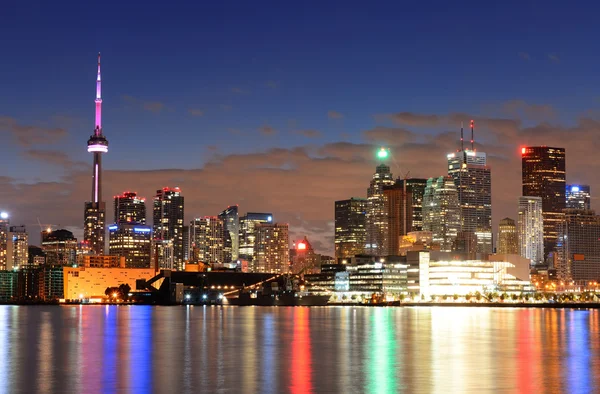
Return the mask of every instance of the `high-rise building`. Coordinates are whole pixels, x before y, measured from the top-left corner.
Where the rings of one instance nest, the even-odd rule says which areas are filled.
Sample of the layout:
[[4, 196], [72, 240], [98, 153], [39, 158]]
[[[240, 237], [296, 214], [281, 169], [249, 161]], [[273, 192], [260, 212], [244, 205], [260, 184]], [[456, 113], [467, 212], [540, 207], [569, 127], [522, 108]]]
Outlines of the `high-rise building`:
[[8, 233], [7, 252], [7, 270], [20, 269], [28, 265], [28, 235], [25, 226], [11, 226]]
[[525, 258], [530, 259], [532, 267], [536, 265], [544, 264], [543, 212], [542, 209], [543, 202], [541, 197], [534, 197], [524, 196], [519, 198], [518, 223], [518, 238], [520, 255]]
[[291, 265], [291, 272], [300, 275], [320, 272], [320, 257], [314, 250], [306, 236], [302, 240], [295, 242], [290, 250], [290, 254], [289, 258]]
[[238, 259], [239, 253], [239, 220], [238, 205], [230, 206], [219, 214], [219, 218], [223, 221], [224, 227], [224, 262], [230, 262]]
[[566, 202], [566, 209], [578, 209], [591, 210], [591, 200], [590, 185], [567, 185], [565, 194]]
[[190, 230], [191, 250], [192, 260], [211, 264], [216, 263], [220, 264], [224, 262], [224, 223], [220, 218], [213, 216], [207, 216], [196, 218], [191, 221], [189, 226]]
[[152, 242], [152, 228], [146, 225], [130, 222], [125, 222], [109, 226], [109, 255], [125, 257], [125, 268], [148, 268], [152, 266], [151, 262]]
[[452, 251], [461, 226], [460, 217], [460, 207], [457, 189], [452, 177], [448, 176], [428, 179], [423, 198], [423, 225], [424, 231], [432, 231], [433, 243], [438, 244], [441, 251]]
[[521, 148], [522, 160], [522, 176], [523, 196], [541, 197], [544, 226], [544, 258], [554, 251], [557, 237], [557, 225], [562, 218], [562, 211], [566, 206], [565, 192], [566, 188], [566, 160], [564, 148], [538, 146], [536, 147], [525, 147]]
[[156, 271], [165, 270], [175, 270], [173, 247], [173, 241], [169, 239], [165, 240], [156, 239], [153, 240], [152, 261], [152, 266]]
[[405, 190], [403, 186], [397, 183], [396, 185], [384, 187], [383, 191], [387, 217], [388, 221], [388, 233], [386, 237], [387, 244], [386, 249], [388, 255], [399, 255], [400, 247], [400, 238], [410, 232], [412, 227], [412, 193]]
[[364, 253], [367, 239], [366, 232], [366, 221], [367, 199], [353, 198], [346, 200], [335, 201], [335, 232], [334, 236], [335, 242], [335, 256], [337, 259], [342, 258], [348, 258]]
[[365, 253], [374, 256], [385, 256], [389, 254], [388, 249], [388, 230], [389, 222], [383, 190], [385, 186], [393, 186], [395, 182], [389, 166], [384, 164], [380, 164], [373, 175], [370, 185], [367, 191], [367, 206], [366, 217], [367, 239]]
[[255, 259], [250, 263], [252, 272], [279, 273], [285, 273], [289, 271], [289, 236], [287, 224], [271, 223], [257, 223], [255, 229]]
[[138, 197], [137, 192], [123, 192], [122, 194], [114, 197], [114, 223], [117, 224], [125, 223], [142, 224], [142, 225], [146, 224], [146, 211], [145, 198]]
[[600, 281], [600, 216], [597, 216], [593, 210], [565, 209], [563, 217], [558, 226], [556, 269], [559, 279], [577, 281], [581, 283], [583, 281]]
[[105, 244], [105, 204], [102, 200], [102, 177], [101, 154], [108, 152], [108, 141], [103, 134], [101, 119], [101, 109], [102, 105], [101, 90], [100, 57], [98, 53], [98, 64], [96, 88], [96, 93], [95, 128], [87, 143], [87, 151], [93, 153], [94, 158], [93, 164], [91, 200], [85, 203], [84, 218], [84, 241], [88, 242], [95, 254], [104, 254]]
[[75, 265], [77, 261], [76, 259], [78, 243], [72, 232], [64, 229], [52, 230], [41, 232], [41, 245], [42, 249], [46, 255], [46, 264], [51, 265]]
[[9, 228], [9, 217], [8, 213], [4, 212], [0, 212], [0, 271], [1, 271], [6, 269], [7, 261], [8, 234]]
[[[448, 175], [452, 177], [457, 188], [459, 201], [461, 208], [461, 231], [467, 233], [474, 233], [477, 237], [477, 253], [492, 253], [492, 219], [491, 196], [491, 170], [487, 163], [486, 153], [477, 151], [473, 149], [464, 149], [462, 142], [462, 127], [461, 129], [461, 149], [457, 152], [448, 154]], [[471, 121], [472, 136], [475, 122]]]
[[271, 213], [258, 213], [248, 212], [246, 215], [239, 218], [239, 258], [245, 260], [252, 261], [255, 257], [255, 228], [257, 224], [266, 223], [273, 223], [273, 217]]
[[499, 222], [498, 231], [498, 240], [497, 253], [502, 254], [519, 254], [517, 227], [514, 219], [508, 218], [504, 218]]
[[427, 179], [415, 178], [408, 178], [404, 179], [398, 179], [396, 182], [398, 186], [405, 189], [412, 197], [412, 229], [408, 232], [423, 231], [423, 221], [422, 206], [424, 193], [427, 183]]
[[179, 270], [183, 270], [184, 254], [184, 239], [183, 235], [184, 223], [184, 198], [181, 194], [181, 190], [177, 187], [173, 188], [167, 187], [157, 190], [153, 204], [153, 235], [155, 239], [162, 240], [169, 240], [173, 241], [173, 247], [174, 269]]

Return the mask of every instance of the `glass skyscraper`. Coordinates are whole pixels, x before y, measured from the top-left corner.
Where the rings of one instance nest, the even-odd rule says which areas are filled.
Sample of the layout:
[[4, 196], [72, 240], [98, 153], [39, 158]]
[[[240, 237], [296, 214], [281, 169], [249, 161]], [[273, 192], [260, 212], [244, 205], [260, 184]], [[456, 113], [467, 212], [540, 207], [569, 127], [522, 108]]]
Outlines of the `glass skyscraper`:
[[366, 220], [367, 200], [360, 198], [353, 198], [346, 200], [335, 201], [335, 258], [347, 258], [364, 253], [367, 238], [366, 233]]
[[173, 260], [174, 268], [178, 270], [183, 270], [184, 244], [184, 237], [183, 233], [184, 225], [184, 198], [181, 194], [181, 190], [177, 187], [173, 188], [166, 187], [157, 191], [154, 198], [153, 211], [153, 234], [155, 239], [160, 240], [171, 240], [173, 243]]

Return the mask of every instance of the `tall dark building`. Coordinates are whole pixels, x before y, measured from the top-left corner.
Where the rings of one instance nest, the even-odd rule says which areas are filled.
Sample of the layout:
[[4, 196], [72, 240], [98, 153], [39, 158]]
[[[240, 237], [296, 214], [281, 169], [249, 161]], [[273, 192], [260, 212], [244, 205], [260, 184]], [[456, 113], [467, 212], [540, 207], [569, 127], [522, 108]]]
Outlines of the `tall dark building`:
[[559, 279], [567, 281], [576, 281], [580, 283], [588, 283], [588, 281], [600, 281], [600, 216], [597, 216], [593, 210], [567, 209], [563, 212], [563, 216], [557, 227], [558, 234], [557, 245], [557, 249], [556, 268]]
[[239, 222], [238, 205], [230, 206], [221, 212], [218, 216], [223, 222], [224, 226], [224, 258], [225, 262], [237, 260], [239, 255]]
[[114, 197], [114, 221], [116, 224], [129, 223], [146, 224], [146, 210], [145, 199], [137, 196], [137, 193], [133, 192], [125, 192], [120, 195]]
[[563, 210], [566, 206], [565, 192], [566, 188], [566, 167], [565, 148], [541, 146], [536, 147], [525, 147], [521, 148], [522, 160], [522, 176], [523, 196], [538, 197], [542, 198], [542, 207], [544, 234], [544, 256], [547, 257], [549, 253], [554, 252], [557, 238], [557, 225], [561, 220]]
[[179, 270], [183, 270], [184, 254], [184, 198], [181, 194], [181, 190], [177, 187], [173, 188], [165, 187], [165, 188], [157, 190], [153, 206], [153, 228], [154, 238], [158, 240], [171, 240], [173, 243], [173, 256], [175, 269]]
[[335, 201], [335, 258], [348, 258], [364, 253], [367, 240], [366, 220], [367, 200], [360, 198], [353, 198], [346, 200]]
[[46, 264], [53, 266], [54, 265], [69, 266], [76, 265], [77, 241], [72, 232], [64, 229], [59, 229], [53, 231], [49, 230], [41, 233], [41, 247], [46, 256]]
[[109, 254], [113, 255], [125, 257], [125, 268], [147, 268], [151, 267], [152, 231], [151, 227], [144, 225], [125, 222], [109, 226]]
[[410, 193], [412, 200], [412, 227], [407, 231], [423, 231], [423, 221], [422, 206], [424, 193], [427, 183], [427, 179], [413, 178], [408, 178], [406, 179], [397, 179], [396, 183], [398, 187], [405, 188], [406, 192]]
[[103, 134], [101, 119], [101, 109], [102, 105], [101, 90], [100, 57], [98, 53], [98, 63], [95, 106], [95, 128], [87, 143], [87, 151], [94, 154], [92, 180], [92, 187], [91, 200], [85, 203], [84, 218], [84, 241], [88, 243], [95, 254], [104, 254], [105, 242], [105, 204], [102, 200], [102, 179], [101, 154], [108, 152], [108, 141]]
[[386, 207], [386, 211], [388, 218], [388, 234], [386, 238], [387, 244], [386, 248], [389, 255], [400, 255], [400, 237], [405, 235], [412, 230], [412, 193], [403, 189], [403, 185], [395, 184], [396, 185], [385, 187], [383, 190]]

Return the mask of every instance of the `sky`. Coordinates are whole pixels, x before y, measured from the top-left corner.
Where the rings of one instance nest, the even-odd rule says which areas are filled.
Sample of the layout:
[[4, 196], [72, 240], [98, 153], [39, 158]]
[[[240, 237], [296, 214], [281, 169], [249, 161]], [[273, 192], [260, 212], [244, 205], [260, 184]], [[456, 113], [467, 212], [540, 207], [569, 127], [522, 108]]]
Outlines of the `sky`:
[[11, 213], [11, 224], [24, 224], [35, 234], [38, 222], [68, 228], [81, 237], [83, 205], [91, 193], [91, 154], [86, 153], [86, 142], [93, 130], [96, 54], [102, 52], [103, 130], [111, 145], [103, 158], [105, 202], [112, 207], [112, 196], [130, 189], [151, 200], [157, 188], [179, 185], [186, 200], [186, 218], [216, 214], [230, 204], [239, 204], [240, 212], [272, 212], [276, 221], [289, 223], [293, 240], [306, 235], [319, 252], [332, 254], [334, 200], [364, 196], [376, 164], [374, 151], [383, 144], [393, 153], [389, 164], [395, 176], [432, 177], [446, 174], [446, 154], [458, 148], [460, 122], [476, 121], [476, 148], [487, 153], [492, 170], [493, 215], [494, 231], [501, 217], [515, 217], [520, 190], [520, 147], [527, 144], [566, 147], [567, 182], [591, 184], [592, 196], [600, 185], [598, 152], [600, 125], [599, 76], [600, 54], [596, 49], [600, 28], [596, 19], [600, 6], [588, 0], [571, 4], [556, 1], [454, 2], [432, 1], [413, 2], [303, 1], [140, 2], [22, 1], [5, 2], [0, 20], [0, 151], [3, 165], [0, 174], [0, 209]]

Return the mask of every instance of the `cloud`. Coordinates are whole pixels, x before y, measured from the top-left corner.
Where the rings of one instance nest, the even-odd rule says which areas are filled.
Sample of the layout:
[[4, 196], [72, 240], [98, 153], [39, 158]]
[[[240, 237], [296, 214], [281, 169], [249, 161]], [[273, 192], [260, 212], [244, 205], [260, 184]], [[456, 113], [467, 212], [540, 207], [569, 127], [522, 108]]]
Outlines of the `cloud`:
[[14, 118], [0, 115], [0, 132], [10, 133], [17, 143], [22, 146], [27, 147], [37, 144], [52, 144], [68, 134], [65, 128], [57, 127], [47, 127], [21, 124]]
[[317, 130], [312, 129], [309, 129], [305, 130], [300, 130], [293, 132], [296, 134], [298, 134], [304, 136], [308, 138], [317, 138], [321, 136], [321, 132]]
[[200, 117], [204, 115], [204, 111], [200, 109], [194, 108], [192, 108], [188, 110], [188, 113], [192, 116], [196, 117]]
[[122, 95], [122, 99], [127, 103], [138, 109], [139, 109], [155, 113], [159, 113], [166, 107], [164, 103], [157, 101], [152, 101], [144, 100], [128, 95]]
[[31, 149], [23, 152], [22, 155], [26, 158], [35, 160], [43, 162], [47, 164], [59, 166], [68, 169], [72, 169], [76, 167], [82, 168], [90, 166], [86, 163], [82, 162], [78, 162], [72, 161], [67, 153], [59, 151], [53, 150], [43, 150]]
[[269, 81], [267, 81], [266, 86], [272, 89], [277, 89], [279, 86], [280, 85], [279, 82], [271, 80]]
[[557, 54], [551, 53], [553, 54], [548, 54], [548, 59], [553, 62], [555, 63], [559, 63], [560, 62], [560, 58]]
[[259, 130], [262, 135], [269, 136], [277, 134], [277, 130], [276, 130], [272, 127], [268, 125], [265, 125], [261, 127], [260, 126]]
[[502, 106], [502, 111], [507, 115], [513, 117], [534, 120], [554, 119], [557, 115], [555, 109], [551, 105], [545, 104], [531, 104], [521, 100], [511, 100], [506, 102]]
[[329, 110], [327, 114], [327, 115], [329, 119], [340, 119], [344, 118], [344, 115], [339, 112], [333, 110]]
[[231, 87], [230, 90], [232, 93], [239, 94], [246, 94], [250, 92], [246, 90], [239, 87]]
[[520, 58], [527, 61], [531, 60], [530, 54], [526, 52], [519, 52], [518, 54]]

